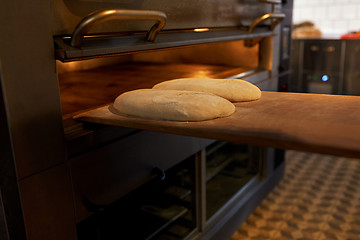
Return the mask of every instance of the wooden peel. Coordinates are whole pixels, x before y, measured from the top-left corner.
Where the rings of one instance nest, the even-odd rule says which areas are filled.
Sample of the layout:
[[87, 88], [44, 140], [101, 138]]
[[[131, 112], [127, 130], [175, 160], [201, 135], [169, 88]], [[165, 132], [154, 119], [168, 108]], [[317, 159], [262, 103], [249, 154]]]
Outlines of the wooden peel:
[[261, 98], [255, 101], [235, 103], [236, 109], [235, 113], [229, 117], [199, 122], [183, 122], [151, 120], [117, 115], [112, 113], [107, 106], [96, 109], [74, 116], [76, 120], [109, 125], [126, 127], [175, 134], [214, 139], [238, 143], [286, 149], [290, 149], [349, 157], [360, 158], [360, 96], [351, 96], [295, 93], [263, 92]]

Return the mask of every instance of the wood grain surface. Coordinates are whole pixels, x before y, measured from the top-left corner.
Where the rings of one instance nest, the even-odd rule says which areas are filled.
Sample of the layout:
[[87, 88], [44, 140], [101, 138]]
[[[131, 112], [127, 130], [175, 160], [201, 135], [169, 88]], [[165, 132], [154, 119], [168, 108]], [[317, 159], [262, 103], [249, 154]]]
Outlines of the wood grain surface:
[[360, 96], [352, 96], [294, 93], [264, 92], [259, 100], [250, 102], [235, 103], [236, 109], [235, 113], [229, 117], [199, 122], [184, 122], [151, 120], [113, 114], [106, 106], [73, 116], [76, 120], [102, 124], [134, 128], [160, 132], [221, 140], [232, 142], [262, 146], [329, 154], [348, 157], [360, 158]]

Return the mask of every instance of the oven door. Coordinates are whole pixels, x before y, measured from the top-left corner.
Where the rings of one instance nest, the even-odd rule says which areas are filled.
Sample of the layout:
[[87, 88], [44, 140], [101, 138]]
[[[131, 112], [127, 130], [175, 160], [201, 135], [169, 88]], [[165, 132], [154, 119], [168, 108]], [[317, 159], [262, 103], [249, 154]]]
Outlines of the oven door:
[[77, 0], [73, 1], [67, 0], [53, 0], [53, 30], [55, 38], [56, 57], [62, 61], [68, 61], [133, 52], [146, 51], [164, 48], [186, 46], [194, 44], [245, 39], [252, 39], [273, 36], [275, 26], [284, 19], [285, 15], [280, 13], [281, 9], [280, 1], [255, 1], [241, 0], [193, 1], [189, 0], [168, 2], [164, 4], [161, 0], [147, 0], [140, 3], [129, 1], [107, 1]]
[[[273, 3], [279, 9], [281, 1], [265, 1], [243, 0], [217, 0], [213, 1], [201, 0], [196, 1], [188, 0], [180, 0], [168, 1], [165, 3], [161, 0], [146, 0], [142, 1], [122, 0], [52, 0], [53, 18], [53, 25], [54, 35], [68, 35], [72, 33], [78, 22], [89, 14], [95, 11], [107, 9], [140, 10], [145, 11], [152, 10], [163, 12], [168, 16], [164, 30], [178, 30], [200, 28], [211, 28], [228, 27], [249, 26], [252, 20], [267, 13], [272, 12]], [[116, 32], [123, 31], [147, 31], [152, 23], [141, 21], [112, 21], [103, 23], [94, 27], [91, 31], [93, 33]]]

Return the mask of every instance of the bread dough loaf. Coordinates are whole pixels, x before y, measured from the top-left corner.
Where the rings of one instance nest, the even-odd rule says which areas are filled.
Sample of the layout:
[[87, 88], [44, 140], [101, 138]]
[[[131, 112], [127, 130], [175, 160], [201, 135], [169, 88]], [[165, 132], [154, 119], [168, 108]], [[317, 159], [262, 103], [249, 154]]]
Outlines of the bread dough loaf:
[[166, 81], [158, 84], [153, 87], [153, 89], [174, 90], [181, 90], [198, 91], [212, 93], [233, 102], [250, 101], [259, 99], [261, 96], [261, 90], [256, 86], [246, 81], [238, 79], [222, 79], [200, 78], [181, 78], [183, 79], [178, 79]]
[[115, 113], [128, 115], [142, 118], [160, 120], [187, 121], [200, 121], [229, 116], [235, 111], [235, 106], [230, 101], [215, 95], [203, 92], [171, 90], [143, 89], [123, 93], [114, 100], [113, 108], [115, 109]]

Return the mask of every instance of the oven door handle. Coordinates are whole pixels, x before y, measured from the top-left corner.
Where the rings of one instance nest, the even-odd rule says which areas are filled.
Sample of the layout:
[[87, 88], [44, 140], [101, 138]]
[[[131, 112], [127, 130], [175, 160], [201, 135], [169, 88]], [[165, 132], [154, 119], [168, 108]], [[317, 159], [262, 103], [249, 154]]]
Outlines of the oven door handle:
[[[270, 19], [274, 19], [276, 20], [272, 21], [270, 28], [272, 30], [284, 19], [286, 15], [282, 13], [270, 13], [266, 14], [253, 20], [249, 27], [248, 32], [249, 34], [253, 32], [256, 27], [264, 21]], [[245, 46], [248, 47], [252, 47], [256, 45], [261, 39], [257, 38], [253, 39], [246, 39], [244, 43]]]
[[141, 10], [130, 10], [113, 9], [109, 10], [104, 10], [96, 11], [90, 14], [80, 21], [80, 23], [76, 26], [74, 30], [71, 38], [70, 45], [74, 47], [80, 47], [80, 46], [85, 34], [95, 25], [105, 21], [112, 20], [150, 20], [155, 22], [151, 28], [147, 33], [146, 38], [149, 41], [154, 41], [158, 32], [162, 30], [166, 23], [167, 17], [165, 13], [159, 11]]
[[259, 0], [260, 2], [274, 4], [281, 4], [281, 0]]
[[267, 13], [262, 16], [257, 18], [253, 20], [249, 27], [248, 32], [248, 33], [252, 33], [257, 26], [266, 20], [270, 19], [274, 19], [274, 21], [272, 21], [270, 28], [272, 30], [284, 19], [286, 15], [283, 13]]

